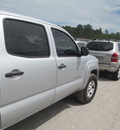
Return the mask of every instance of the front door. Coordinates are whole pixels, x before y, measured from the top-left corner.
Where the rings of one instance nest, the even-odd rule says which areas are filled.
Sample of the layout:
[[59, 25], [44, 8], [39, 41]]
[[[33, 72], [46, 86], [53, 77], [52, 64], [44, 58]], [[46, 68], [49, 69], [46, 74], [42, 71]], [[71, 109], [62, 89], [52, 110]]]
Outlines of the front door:
[[58, 73], [57, 80], [56, 96], [57, 98], [56, 100], [63, 97], [68, 94], [69, 94], [77, 89], [81, 87], [82, 84], [81, 84], [84, 67], [84, 61], [81, 62], [82, 58], [77, 56], [78, 52], [77, 46], [76, 45], [69, 35], [59, 30], [53, 29], [52, 30], [52, 31], [55, 43], [57, 56], [56, 57]]

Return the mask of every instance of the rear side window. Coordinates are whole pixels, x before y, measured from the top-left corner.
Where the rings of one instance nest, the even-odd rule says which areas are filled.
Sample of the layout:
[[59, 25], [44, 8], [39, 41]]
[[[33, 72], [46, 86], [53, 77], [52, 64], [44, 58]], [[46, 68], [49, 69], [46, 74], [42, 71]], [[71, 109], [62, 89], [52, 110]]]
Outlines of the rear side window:
[[50, 55], [49, 50], [48, 42], [45, 30], [43, 26], [26, 22], [20, 21], [9, 19], [5, 19], [4, 22], [4, 29], [5, 41], [7, 52], [13, 55], [15, 55], [25, 57], [48, 57]]
[[77, 56], [77, 50], [78, 52], [77, 47], [76, 45], [70, 37], [65, 33], [59, 30], [55, 29], [52, 28], [52, 31], [55, 42], [57, 54], [59, 57], [64, 57], [69, 56], [67, 57], [71, 56], [69, 57], [73, 56]]
[[102, 51], [109, 51], [113, 49], [113, 43], [109, 42], [89, 42], [87, 45], [87, 46], [89, 50]]

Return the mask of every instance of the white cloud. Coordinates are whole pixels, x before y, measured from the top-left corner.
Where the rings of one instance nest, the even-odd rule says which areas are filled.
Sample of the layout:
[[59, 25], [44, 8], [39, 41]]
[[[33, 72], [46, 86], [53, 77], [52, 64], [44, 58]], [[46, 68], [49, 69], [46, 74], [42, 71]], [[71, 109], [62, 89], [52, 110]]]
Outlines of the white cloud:
[[[120, 32], [119, 22], [120, 18], [118, 10], [119, 12], [120, 8], [120, 0], [114, 0], [116, 1], [110, 0], [65, 0], [19, 0], [21, 1], [15, 0], [0, 0], [0, 10], [5, 10], [14, 12], [19, 13], [37, 18], [61, 25], [65, 25], [76, 26], [79, 24], [84, 24], [82, 25], [89, 24], [90, 24], [90, 21], [92, 25], [95, 29], [100, 27], [104, 30], [106, 29], [109, 31], [118, 31]], [[116, 11], [117, 9], [117, 13]]]

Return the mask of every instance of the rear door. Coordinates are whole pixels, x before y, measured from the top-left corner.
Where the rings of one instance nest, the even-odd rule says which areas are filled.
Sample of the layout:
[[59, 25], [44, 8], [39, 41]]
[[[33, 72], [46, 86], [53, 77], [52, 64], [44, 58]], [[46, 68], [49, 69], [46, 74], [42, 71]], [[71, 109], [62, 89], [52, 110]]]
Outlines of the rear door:
[[43, 99], [44, 101], [42, 102], [43, 106], [47, 104], [47, 105], [51, 103], [53, 101], [54, 93], [54, 89], [56, 81], [56, 68], [55, 59], [52, 55], [52, 51], [50, 54], [50, 47], [48, 41], [48, 40], [44, 26], [23, 21], [12, 19], [5, 19], [4, 22], [4, 26], [5, 46], [5, 50], [3, 51], [3, 55], [1, 56], [1, 60], [2, 62], [0, 64], [1, 68], [0, 72], [1, 72], [1, 95], [1, 105], [9, 104], [23, 99], [26, 98], [49, 91], [49, 95], [44, 96]]
[[104, 52], [94, 51], [90, 51], [90, 54], [94, 56], [98, 59], [100, 65], [100, 63], [103, 64], [101, 63], [106, 64], [110, 64], [111, 60], [112, 52]]
[[119, 60], [119, 66], [120, 64], [120, 43], [118, 43], [118, 48]]

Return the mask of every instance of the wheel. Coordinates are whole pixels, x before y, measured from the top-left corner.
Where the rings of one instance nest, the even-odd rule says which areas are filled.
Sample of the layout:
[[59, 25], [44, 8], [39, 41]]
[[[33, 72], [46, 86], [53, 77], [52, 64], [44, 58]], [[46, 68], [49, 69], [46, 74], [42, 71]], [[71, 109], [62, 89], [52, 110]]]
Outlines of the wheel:
[[119, 80], [120, 78], [120, 67], [116, 72], [112, 73], [112, 76], [113, 80]]
[[93, 98], [96, 92], [97, 86], [97, 79], [96, 75], [92, 74], [91, 74], [88, 81], [87, 85], [86, 86], [84, 90], [83, 88], [83, 90], [76, 93], [76, 96], [77, 100], [84, 104], [86, 104], [90, 102], [91, 102], [91, 101]]

